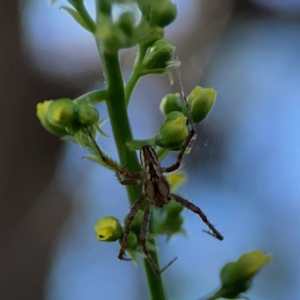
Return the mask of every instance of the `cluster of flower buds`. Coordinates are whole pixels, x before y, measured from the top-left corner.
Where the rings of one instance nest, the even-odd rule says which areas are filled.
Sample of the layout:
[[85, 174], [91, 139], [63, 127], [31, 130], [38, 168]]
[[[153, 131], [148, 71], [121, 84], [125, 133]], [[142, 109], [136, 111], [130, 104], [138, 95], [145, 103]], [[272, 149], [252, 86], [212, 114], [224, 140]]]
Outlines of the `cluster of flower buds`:
[[72, 135], [85, 128], [83, 126], [89, 126], [93, 125], [97, 123], [99, 119], [99, 113], [92, 105], [74, 100], [63, 98], [65, 99], [53, 100], [48, 100], [38, 104], [37, 107], [37, 115], [43, 127], [51, 133], [56, 135], [63, 136], [71, 134]]
[[[85, 29], [89, 31], [95, 36], [98, 45], [102, 53], [113, 54], [117, 53], [119, 49], [132, 47], [136, 45], [142, 45], [146, 49], [150, 47], [148, 57], [144, 62], [146, 68], [144, 72], [146, 76], [150, 70], [156, 70], [156, 73], [161, 74], [165, 72], [167, 67], [175, 67], [179, 65], [178, 62], [166, 63], [170, 59], [174, 51], [175, 47], [170, 44], [170, 42], [162, 40], [158, 45], [153, 44], [164, 37], [164, 28], [174, 21], [177, 15], [177, 7], [169, 0], [145, 0], [127, 1], [121, 0], [113, 1], [109, 0], [101, 1], [98, 8], [99, 12], [96, 22], [89, 16], [83, 8], [84, 7], [83, 0], [73, 0], [68, 2], [72, 7], [63, 6], [62, 8], [73, 17], [74, 20]], [[141, 17], [138, 19], [137, 6], [141, 13]], [[169, 59], [164, 59], [159, 52], [165, 57], [167, 55]], [[158, 63], [155, 62], [158, 58]]]
[[[188, 134], [188, 125], [189, 127], [187, 107], [183, 103], [179, 93], [165, 95], [160, 104], [160, 109], [165, 115], [165, 119], [159, 133], [155, 138], [156, 145], [171, 151], [176, 151], [180, 150], [186, 139]], [[207, 116], [214, 105], [216, 97], [216, 91], [211, 88], [204, 88], [197, 86], [187, 97], [188, 106], [190, 110], [193, 123], [199, 123]]]

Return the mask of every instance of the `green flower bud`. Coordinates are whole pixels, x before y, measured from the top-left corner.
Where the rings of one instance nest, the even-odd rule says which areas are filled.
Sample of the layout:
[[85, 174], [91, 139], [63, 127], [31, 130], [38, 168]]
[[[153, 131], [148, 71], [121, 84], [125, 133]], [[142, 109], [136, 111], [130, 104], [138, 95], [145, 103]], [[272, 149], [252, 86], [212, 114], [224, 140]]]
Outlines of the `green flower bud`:
[[249, 253], [244, 254], [235, 262], [231, 262], [226, 264], [221, 270], [220, 275], [222, 286], [217, 293], [225, 298], [234, 299], [238, 297], [240, 293], [242, 293], [249, 289], [252, 282], [252, 279], [265, 264], [272, 260], [272, 255], [267, 255], [260, 251], [256, 250]]
[[83, 103], [77, 105], [77, 115], [79, 123], [85, 125], [89, 126], [97, 123], [99, 119], [99, 113], [97, 109], [90, 105], [85, 103]]
[[167, 0], [138, 0], [138, 6], [142, 13], [144, 18], [148, 21], [151, 26], [155, 26], [164, 27], [168, 25], [175, 20], [175, 19], [177, 15], [177, 7], [171, 1]]
[[184, 143], [187, 137], [188, 133], [188, 129], [186, 123], [186, 117], [180, 112], [175, 111], [167, 114], [165, 120], [160, 130], [159, 135], [156, 135], [155, 138], [156, 145], [169, 150], [174, 151], [179, 151]]
[[173, 94], [168, 94], [161, 100], [160, 107], [161, 112], [166, 115], [171, 112], [176, 111], [182, 112], [183, 105], [182, 104], [181, 98], [179, 93], [175, 93]]
[[149, 70], [158, 69], [163, 69], [162, 74], [168, 66], [168, 63], [172, 56], [175, 50], [175, 47], [168, 41], [164, 39], [160, 39], [155, 42], [151, 48], [149, 48], [147, 52], [143, 61], [144, 68]]
[[153, 5], [150, 11], [150, 19], [149, 23], [153, 26], [165, 27], [174, 21], [177, 15], [177, 9], [176, 5], [171, 2], [167, 0], [163, 1], [159, 1], [159, 3], [153, 4]]
[[135, 18], [133, 13], [131, 12], [126, 12], [122, 14], [121, 15], [118, 21], [118, 25], [128, 36], [132, 36], [134, 31], [135, 23]]
[[62, 127], [68, 126], [72, 124], [76, 118], [76, 109], [75, 105], [72, 100], [68, 99], [58, 99], [60, 100], [52, 101], [49, 106], [47, 116], [50, 122], [55, 125]]
[[[188, 95], [187, 100], [191, 110], [192, 118], [195, 123], [199, 123], [201, 121], [206, 117], [214, 105], [217, 93], [216, 92], [216, 91], [211, 88], [203, 88], [199, 86], [198, 86]], [[185, 113], [186, 115], [186, 110]]]
[[49, 107], [53, 101], [51, 100], [47, 101], [42, 102], [44, 103], [39, 103], [37, 106], [37, 116], [41, 123], [43, 127], [51, 133], [59, 136], [63, 136], [68, 134], [68, 132], [63, 127], [55, 125], [50, 122], [48, 118], [48, 111]]
[[97, 220], [94, 226], [95, 235], [99, 241], [104, 241], [109, 242], [116, 241], [122, 236], [123, 232], [121, 225], [118, 219], [112, 216], [108, 216]]

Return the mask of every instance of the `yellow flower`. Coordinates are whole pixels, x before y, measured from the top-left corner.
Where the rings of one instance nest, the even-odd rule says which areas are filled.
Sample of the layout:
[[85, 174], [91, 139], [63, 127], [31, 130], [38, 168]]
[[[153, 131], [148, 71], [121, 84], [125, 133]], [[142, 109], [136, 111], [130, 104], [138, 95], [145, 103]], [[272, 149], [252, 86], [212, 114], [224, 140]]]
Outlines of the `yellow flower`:
[[178, 172], [166, 174], [167, 179], [171, 185], [171, 188], [172, 192], [176, 192], [175, 191], [180, 188], [179, 187], [185, 183], [187, 179], [187, 175], [183, 172], [182, 171], [178, 171]]
[[108, 216], [99, 219], [95, 222], [94, 229], [97, 239], [101, 241], [111, 242], [112, 241], [116, 241], [121, 237], [122, 233], [122, 228], [120, 223], [118, 219], [112, 216]]

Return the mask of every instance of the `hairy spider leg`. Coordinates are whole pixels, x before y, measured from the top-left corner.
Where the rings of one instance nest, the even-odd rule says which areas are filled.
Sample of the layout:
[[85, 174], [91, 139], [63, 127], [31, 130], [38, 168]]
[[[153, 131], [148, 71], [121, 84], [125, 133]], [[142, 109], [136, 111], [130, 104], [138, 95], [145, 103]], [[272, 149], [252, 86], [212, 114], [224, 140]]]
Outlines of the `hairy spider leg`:
[[143, 220], [140, 232], [140, 241], [143, 251], [146, 256], [147, 260], [155, 273], [158, 276], [174, 263], [176, 261], [177, 257], [176, 257], [171, 261], [162, 269], [160, 270], [154, 261], [149, 251], [146, 246], [147, 238], [147, 234], [149, 223], [149, 216], [152, 204], [149, 200], [145, 208]]
[[141, 172], [128, 172], [126, 171], [116, 164], [106, 156], [100, 148], [92, 134], [88, 126], [85, 126], [85, 127], [92, 142], [99, 154], [102, 160], [108, 165], [116, 170], [125, 177], [130, 178], [139, 178], [143, 176], [143, 173]]
[[213, 233], [211, 235], [220, 240], [223, 240], [224, 238], [216, 229], [210, 222], [207, 217], [202, 211], [201, 209], [192, 203], [185, 199], [175, 194], [172, 194], [171, 192], [170, 197], [172, 199], [173, 199], [188, 209], [199, 215], [202, 220], [209, 228]]
[[143, 179], [137, 178], [139, 179], [122, 179], [119, 172], [116, 172], [116, 176], [120, 184], [125, 185], [134, 185], [141, 184], [143, 183]]
[[127, 246], [129, 231], [130, 233], [131, 224], [134, 218], [141, 206], [146, 197], [146, 196], [143, 192], [142, 194], [136, 201], [131, 208], [129, 213], [127, 217], [127, 220], [125, 226], [124, 233], [121, 246], [119, 253], [118, 258], [122, 260], [132, 260], [124, 258], [124, 254], [126, 250]]

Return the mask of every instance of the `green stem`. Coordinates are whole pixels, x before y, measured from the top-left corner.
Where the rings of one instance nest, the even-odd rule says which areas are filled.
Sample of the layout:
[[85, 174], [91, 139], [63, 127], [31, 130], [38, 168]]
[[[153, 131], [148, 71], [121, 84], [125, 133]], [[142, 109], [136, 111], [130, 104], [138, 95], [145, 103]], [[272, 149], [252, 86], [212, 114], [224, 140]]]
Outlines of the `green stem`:
[[125, 89], [126, 101], [126, 105], [128, 106], [131, 96], [132, 93], [137, 83], [141, 77], [142, 75], [141, 70], [142, 72], [142, 62], [143, 60], [148, 47], [148, 45], [142, 44], [144, 45], [139, 45], [139, 47], [137, 51], [137, 56], [135, 60], [133, 71], [129, 80], [127, 84]]
[[[132, 140], [132, 134], [128, 118], [123, 81], [119, 62], [118, 53], [114, 54], [101, 53], [100, 41], [96, 41], [102, 62], [105, 80], [107, 84], [107, 90], [108, 96], [106, 101], [109, 115], [118, 153], [121, 166], [127, 166], [128, 171], [140, 171], [140, 166], [137, 157], [136, 152], [131, 150], [126, 146], [126, 142]], [[144, 260], [144, 264], [150, 293], [153, 300], [166, 300], [161, 276], [156, 276], [147, 261], [148, 260]], [[128, 185], [126, 186], [130, 204], [132, 205], [140, 195], [142, 191], [139, 185]], [[156, 253], [152, 253], [152, 257], [158, 266], [158, 258]], [[154, 241], [151, 242], [155, 245]]]

